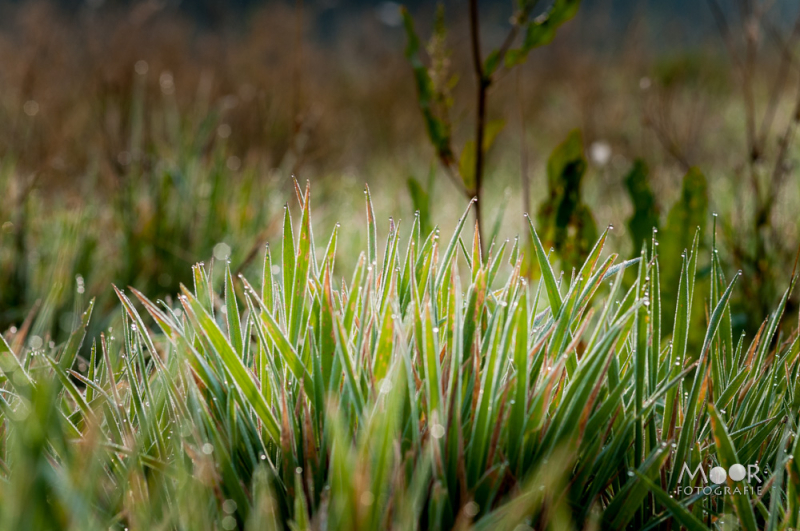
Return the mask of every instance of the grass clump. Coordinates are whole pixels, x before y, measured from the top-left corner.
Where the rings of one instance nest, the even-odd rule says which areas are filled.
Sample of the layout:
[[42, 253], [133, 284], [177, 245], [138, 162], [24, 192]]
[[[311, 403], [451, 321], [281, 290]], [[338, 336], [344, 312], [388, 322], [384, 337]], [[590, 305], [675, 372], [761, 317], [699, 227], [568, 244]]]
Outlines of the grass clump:
[[[199, 263], [193, 269], [194, 288], [183, 287], [176, 306], [152, 301], [136, 289], [116, 290], [124, 311], [121, 326], [93, 340], [88, 361], [78, 357], [93, 306], [63, 346], [27, 345], [23, 329], [0, 341], [2, 439], [0, 526], [5, 529], [394, 529], [644, 528], [656, 527], [778, 529], [798, 527], [800, 474], [794, 459], [800, 397], [797, 330], [783, 336], [779, 325], [791, 287], [752, 342], [733, 338], [729, 301], [740, 275], [728, 282], [717, 254], [712, 248], [710, 294], [694, 291], [699, 253], [697, 243], [683, 254], [675, 315], [663, 315], [656, 238], [645, 244], [638, 259], [618, 262], [616, 255], [603, 256], [604, 232], [580, 269], [567, 276], [555, 274], [531, 222], [530, 226], [541, 279], [532, 284], [519, 273], [523, 258], [520, 244], [492, 246], [484, 257], [476, 229], [471, 251], [462, 238], [469, 211], [464, 213], [449, 241], [422, 232], [415, 218], [402, 246], [400, 225], [391, 222], [382, 257], [378, 252], [378, 231], [368, 189], [366, 193], [368, 245], [349, 281], [334, 281], [338, 226], [324, 249], [315, 247], [311, 221], [311, 191], [296, 189], [302, 211], [297, 234], [287, 208], [280, 256], [267, 249], [260, 286], [232, 275], [226, 263], [219, 287], [212, 270]], [[707, 299], [708, 322], [696, 322], [687, 311], [696, 296]], [[702, 350], [687, 350], [687, 337], [692, 329], [705, 328]], [[758, 465], [758, 477], [735, 480], [734, 464]], [[718, 480], [721, 466], [730, 493], [703, 490]], [[662, 321], [675, 320], [672, 340], [660, 342]], [[624, 270], [636, 270], [636, 282], [626, 287]]]

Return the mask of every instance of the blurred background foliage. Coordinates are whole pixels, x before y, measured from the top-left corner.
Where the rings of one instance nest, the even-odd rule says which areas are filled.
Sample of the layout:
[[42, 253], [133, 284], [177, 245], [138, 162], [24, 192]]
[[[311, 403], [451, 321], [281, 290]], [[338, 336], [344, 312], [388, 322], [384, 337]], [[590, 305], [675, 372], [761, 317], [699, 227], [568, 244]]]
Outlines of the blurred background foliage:
[[[347, 227], [363, 210], [353, 199], [368, 181], [377, 210], [408, 221], [418, 209], [422, 228], [450, 230], [465, 204], [442, 167], [419, 110], [415, 67], [431, 76], [449, 116], [447, 132], [464, 168], [474, 156], [474, 109], [466, 2], [445, 1], [439, 11], [427, 2], [408, 2], [420, 42], [419, 65], [410, 65], [403, 51], [408, 43], [398, 3], [388, 2], [90, 2], [0, 2], [0, 265], [0, 330], [27, 328], [29, 337], [59, 341], [73, 328], [86, 301], [95, 296], [103, 317], [115, 306], [109, 284], [133, 285], [157, 299], [175, 294], [196, 260], [230, 261], [234, 270], [258, 269], [252, 258], [280, 234], [284, 199], [293, 188], [291, 176], [314, 180], [318, 225], [324, 234], [341, 221], [340, 258], [344, 272], [362, 234]], [[796, 6], [777, 1], [764, 13], [741, 12], [738, 3], [586, 1], [552, 41], [492, 83], [486, 118], [494, 127], [486, 157], [482, 200], [484, 239], [528, 237], [522, 213], [528, 211], [567, 272], [583, 259], [599, 228], [612, 224], [612, 246], [636, 256], [654, 227], [662, 229], [661, 246], [676, 263], [661, 262], [665, 301], [674, 302], [682, 250], [691, 246], [698, 225], [701, 249], [710, 246], [712, 213], [718, 213], [718, 245], [744, 273], [743, 297], [732, 305], [735, 328], [754, 332], [788, 283], [798, 241], [797, 143], [793, 135], [798, 83]], [[484, 58], [501, 45], [511, 26], [512, 2], [480, 2]], [[721, 34], [715, 27], [715, 6], [720, 8], [729, 31]], [[675, 308], [664, 307], [666, 335]], [[701, 316], [709, 303], [699, 298], [693, 310]], [[710, 263], [700, 264], [700, 281], [710, 273]]]

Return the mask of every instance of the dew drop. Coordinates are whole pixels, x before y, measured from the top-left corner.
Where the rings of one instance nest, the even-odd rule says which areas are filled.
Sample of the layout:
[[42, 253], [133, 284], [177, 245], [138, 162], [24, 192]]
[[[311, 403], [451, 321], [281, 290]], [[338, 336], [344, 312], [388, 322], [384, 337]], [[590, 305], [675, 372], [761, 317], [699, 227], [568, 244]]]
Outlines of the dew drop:
[[436, 439], [439, 439], [443, 437], [445, 433], [445, 429], [443, 425], [436, 423], [437, 424], [433, 424], [430, 430], [431, 436]]

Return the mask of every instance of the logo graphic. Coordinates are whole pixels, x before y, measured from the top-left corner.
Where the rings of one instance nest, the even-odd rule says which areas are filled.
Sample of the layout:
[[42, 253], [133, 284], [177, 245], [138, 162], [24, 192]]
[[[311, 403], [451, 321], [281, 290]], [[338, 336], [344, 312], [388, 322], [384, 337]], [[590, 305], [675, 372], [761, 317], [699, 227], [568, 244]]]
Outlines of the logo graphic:
[[[692, 470], [688, 463], [683, 463], [677, 483], [682, 484], [684, 479], [687, 475], [690, 483], [694, 483], [694, 486], [687, 486], [679, 485], [676, 490], [676, 495], [687, 495], [701, 493], [708, 495], [720, 495], [741, 494], [745, 493], [757, 495], [761, 494], [762, 482], [758, 463], [745, 465], [737, 463], [733, 465], [727, 470], [719, 465], [710, 469], [707, 475], [700, 464]], [[694, 480], [699, 477], [699, 484]]]

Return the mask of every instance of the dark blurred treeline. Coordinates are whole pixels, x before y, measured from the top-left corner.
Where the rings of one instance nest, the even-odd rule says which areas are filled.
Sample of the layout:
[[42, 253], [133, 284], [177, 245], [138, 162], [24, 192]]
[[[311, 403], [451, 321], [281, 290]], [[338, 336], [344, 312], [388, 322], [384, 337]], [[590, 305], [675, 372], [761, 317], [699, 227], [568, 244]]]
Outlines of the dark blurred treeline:
[[[123, 12], [155, 10], [162, 14], [171, 14], [191, 23], [196, 31], [229, 32], [245, 32], [253, 25], [253, 16], [267, 9], [291, 9], [307, 28], [306, 38], [329, 45], [354, 36], [368, 36], [370, 29], [365, 21], [377, 21], [384, 29], [395, 30], [398, 43], [401, 23], [398, 13], [399, 6], [406, 6], [422, 24], [430, 24], [437, 4], [443, 5], [449, 19], [465, 18], [468, 2], [464, 0], [263, 0], [0, 0], [0, 30], [13, 30], [14, 18], [9, 12], [45, 1], [59, 10], [59, 16], [66, 20], [75, 17], [104, 17]], [[724, 47], [707, 0], [582, 0], [576, 23], [584, 29], [570, 37], [580, 45], [613, 54], [622, 53], [632, 31], [641, 30], [649, 48], [665, 51], [711, 46]], [[479, 4], [487, 42], [500, 38], [508, 28], [516, 5], [515, 0], [481, 0]], [[769, 3], [775, 27], [791, 26], [794, 0], [775, 0]], [[733, 20], [740, 6], [738, 0], [713, 0]], [[550, 3], [539, 2], [538, 11], [546, 9]]]
[[[165, 0], [154, 2], [143, 2], [139, 0], [53, 0], [62, 9], [64, 15], [76, 15], [87, 10], [93, 11], [128, 9], [138, 4], [152, 3], [162, 9], [182, 14], [209, 29], [220, 29], [232, 24], [240, 23], [250, 15], [266, 6], [281, 4], [295, 7], [302, 6], [315, 23], [317, 36], [322, 39], [336, 38], [340, 32], [358, 31], [358, 17], [369, 13], [393, 26], [393, 11], [399, 3], [424, 16], [432, 15], [434, 2], [430, 0], [389, 1], [385, 0], [234, 0]], [[684, 44], [687, 37], [695, 41], [702, 40], [713, 28], [714, 23], [705, 2], [696, 0], [583, 0], [582, 4], [583, 18], [601, 18], [615, 30], [605, 35], [603, 40], [620, 41], [625, 29], [643, 16], [655, 23], [654, 35], [665, 46]], [[479, 3], [486, 22], [506, 23], [514, 8], [514, 0], [483, 0]], [[441, 2], [448, 11], [457, 12], [464, 9], [467, 3], [463, 0], [445, 0]], [[0, 5], [15, 6], [30, 2], [26, 0], [3, 0]], [[776, 0], [779, 10], [783, 4], [789, 9], [792, 0]], [[659, 27], [667, 31], [662, 36]]]

